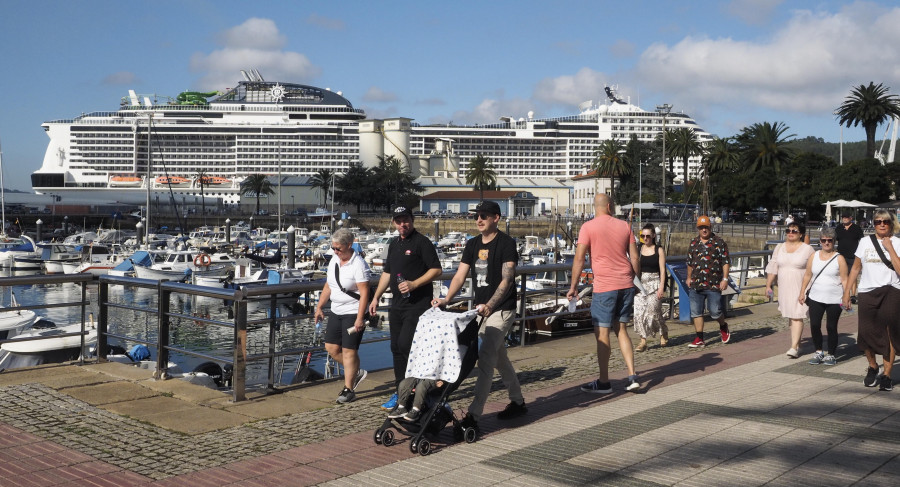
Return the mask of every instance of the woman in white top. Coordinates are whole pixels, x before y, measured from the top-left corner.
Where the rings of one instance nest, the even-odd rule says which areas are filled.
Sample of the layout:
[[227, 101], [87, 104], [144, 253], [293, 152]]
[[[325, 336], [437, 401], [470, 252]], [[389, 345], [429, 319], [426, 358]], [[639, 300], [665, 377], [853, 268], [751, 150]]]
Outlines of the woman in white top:
[[[900, 239], [892, 235], [900, 229], [892, 213], [884, 210], [878, 210], [874, 217], [875, 236], [861, 238], [855, 254], [856, 258], [849, 275], [848, 282], [854, 282], [859, 275], [860, 279], [858, 286], [858, 346], [865, 354], [869, 365], [864, 382], [865, 387], [874, 387], [880, 385], [880, 389], [886, 391], [892, 390], [891, 372], [897, 346], [900, 342], [900, 275], [900, 257], [895, 249], [900, 248]], [[884, 374], [879, 377], [879, 367], [876, 361], [876, 355], [883, 355]], [[845, 286], [843, 299], [845, 303], [849, 301], [850, 286]]]
[[362, 257], [352, 249], [354, 234], [346, 229], [340, 229], [332, 235], [332, 249], [334, 253], [328, 265], [326, 284], [323, 288], [315, 311], [315, 320], [320, 323], [325, 316], [322, 307], [330, 300], [331, 304], [325, 335], [325, 349], [336, 362], [343, 364], [344, 370], [344, 387], [337, 399], [337, 403], [349, 403], [355, 399], [355, 390], [359, 384], [367, 375], [367, 371], [361, 369], [358, 350], [365, 327], [364, 316], [370, 293], [368, 285], [370, 274], [368, 266]]
[[[809, 296], [805, 292], [801, 292], [798, 301], [809, 306], [810, 328], [816, 351], [809, 363], [815, 365], [819, 364], [836, 365], [835, 353], [838, 343], [838, 334], [837, 327], [842, 307], [847, 307], [850, 302], [842, 302], [843, 290], [846, 286], [848, 272], [846, 261], [835, 249], [835, 229], [827, 227], [821, 231], [820, 240], [821, 249], [809, 257], [801, 289], [808, 290]], [[821, 329], [822, 317], [827, 314], [826, 328], [828, 335], [828, 344], [827, 353], [823, 352], [823, 337]]]

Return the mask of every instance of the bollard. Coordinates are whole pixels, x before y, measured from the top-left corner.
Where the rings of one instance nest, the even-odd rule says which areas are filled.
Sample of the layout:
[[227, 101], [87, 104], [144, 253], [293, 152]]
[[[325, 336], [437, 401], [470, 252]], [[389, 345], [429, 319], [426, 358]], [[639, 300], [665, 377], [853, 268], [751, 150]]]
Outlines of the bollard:
[[[43, 224], [42, 220], [38, 219], [36, 222], [36, 242], [41, 242], [42, 240], [42, 230]], [[36, 250], [38, 249], [33, 249]]]
[[226, 244], [230, 244], [232, 243], [231, 238], [231, 220], [226, 218], [225, 223], [225, 234]]
[[287, 262], [287, 269], [295, 269], [295, 258], [296, 236], [296, 230], [292, 224], [287, 230], [287, 251], [288, 255]]

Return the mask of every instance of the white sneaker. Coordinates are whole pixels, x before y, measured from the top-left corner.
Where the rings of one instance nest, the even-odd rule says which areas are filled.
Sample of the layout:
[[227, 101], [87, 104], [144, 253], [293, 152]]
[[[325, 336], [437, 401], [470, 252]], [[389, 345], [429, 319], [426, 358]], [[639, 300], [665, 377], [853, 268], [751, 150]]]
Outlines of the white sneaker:
[[799, 355], [798, 350], [794, 348], [790, 348], [786, 353], [786, 355], [790, 358], [795, 359], [799, 357]]

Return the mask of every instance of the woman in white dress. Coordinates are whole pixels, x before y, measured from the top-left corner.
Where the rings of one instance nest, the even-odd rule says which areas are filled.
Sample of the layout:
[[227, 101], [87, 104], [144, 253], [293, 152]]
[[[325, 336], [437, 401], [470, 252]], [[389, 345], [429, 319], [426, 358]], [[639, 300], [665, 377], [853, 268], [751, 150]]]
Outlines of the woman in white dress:
[[[814, 364], [836, 365], [835, 353], [838, 343], [838, 322], [842, 308], [848, 306], [850, 302], [842, 303], [843, 289], [847, 287], [848, 268], [844, 259], [835, 249], [835, 229], [826, 226], [820, 234], [820, 250], [809, 257], [801, 289], [808, 290], [808, 297], [806, 292], [800, 292], [799, 303], [809, 306], [810, 326], [811, 333], [816, 352], [808, 363]], [[826, 328], [828, 335], [827, 354], [823, 348], [823, 337], [821, 329], [822, 318], [827, 314]]]

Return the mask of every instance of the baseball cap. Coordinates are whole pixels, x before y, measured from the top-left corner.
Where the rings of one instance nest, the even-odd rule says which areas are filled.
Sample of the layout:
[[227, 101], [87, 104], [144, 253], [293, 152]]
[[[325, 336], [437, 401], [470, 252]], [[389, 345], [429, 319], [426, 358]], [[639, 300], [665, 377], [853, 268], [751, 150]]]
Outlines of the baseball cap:
[[498, 215], [502, 215], [502, 212], [500, 208], [499, 204], [493, 201], [482, 201], [474, 208], [468, 211], [471, 213], [483, 212], [492, 213]]
[[699, 217], [696, 224], [698, 228], [702, 226], [711, 226], [710, 218], [704, 215]]
[[403, 206], [399, 206], [393, 209], [392, 219], [395, 219], [400, 216], [406, 216], [413, 217], [412, 211], [408, 208]]

